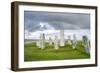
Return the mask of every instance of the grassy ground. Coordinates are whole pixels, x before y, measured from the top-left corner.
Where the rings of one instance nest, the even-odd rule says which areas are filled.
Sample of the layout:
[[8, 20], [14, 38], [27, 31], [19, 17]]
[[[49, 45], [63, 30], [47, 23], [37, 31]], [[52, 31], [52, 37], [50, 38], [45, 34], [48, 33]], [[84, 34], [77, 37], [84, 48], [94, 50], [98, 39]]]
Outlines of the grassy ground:
[[85, 52], [83, 45], [82, 47], [80, 40], [77, 45], [77, 47], [74, 51], [74, 49], [71, 49], [73, 48], [69, 45], [67, 43], [65, 47], [60, 47], [59, 50], [56, 50], [52, 47], [54, 46], [49, 46], [49, 44], [46, 44], [45, 50], [44, 48], [43, 50], [37, 47], [35, 43], [30, 43], [29, 45], [29, 43], [24, 45], [24, 61], [35, 61], [50, 60], [62, 60], [66, 59], [64, 60], [69, 59], [83, 59], [90, 58], [90, 55], [86, 53]]

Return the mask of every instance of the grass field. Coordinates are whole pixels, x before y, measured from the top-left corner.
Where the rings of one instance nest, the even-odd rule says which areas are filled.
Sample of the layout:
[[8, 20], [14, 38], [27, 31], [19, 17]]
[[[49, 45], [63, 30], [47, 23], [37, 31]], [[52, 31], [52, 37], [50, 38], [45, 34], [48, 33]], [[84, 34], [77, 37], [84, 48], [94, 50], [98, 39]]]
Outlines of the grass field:
[[37, 61], [52, 60], [60, 60], [75, 59], [85, 59], [90, 58], [90, 55], [86, 53], [85, 52], [84, 47], [80, 44], [82, 44], [80, 40], [77, 45], [76, 49], [72, 49], [71, 45], [66, 44], [66, 46], [62, 47], [61, 47], [57, 50], [55, 50], [53, 46], [48, 46], [50, 45], [46, 43], [46, 45], [45, 49], [41, 49], [37, 47], [35, 43], [28, 43], [24, 45], [24, 61]]

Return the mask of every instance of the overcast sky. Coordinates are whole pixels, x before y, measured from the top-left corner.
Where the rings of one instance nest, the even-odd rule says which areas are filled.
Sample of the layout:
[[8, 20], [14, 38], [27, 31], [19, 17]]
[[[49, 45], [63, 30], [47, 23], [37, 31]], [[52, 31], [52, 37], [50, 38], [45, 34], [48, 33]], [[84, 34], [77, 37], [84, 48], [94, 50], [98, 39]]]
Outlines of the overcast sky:
[[39, 12], [29, 11], [25, 11], [24, 14], [24, 18], [25, 22], [24, 20], [25, 28], [25, 30], [28, 30], [30, 32], [37, 31], [35, 30], [39, 30], [52, 29], [50, 28], [57, 29], [67, 29], [65, 30], [70, 29], [90, 29], [90, 14], [78, 13], [64, 13], [50, 12]]
[[[65, 33], [73, 34], [76, 33], [76, 35], [80, 36], [80, 37], [85, 34], [88, 36], [90, 36], [90, 14], [80, 13], [65, 13], [49, 12], [44, 12], [28, 11], [24, 11], [24, 17], [25, 33], [25, 39], [28, 39], [32, 38], [30, 39], [34, 38], [38, 38], [39, 36], [39, 34], [38, 33], [42, 30], [45, 34], [49, 34], [49, 33], [53, 34], [55, 32], [50, 31], [52, 30], [56, 32], [55, 30], [61, 30], [59, 29], [69, 30], [73, 31], [74, 29], [74, 32], [68, 32], [66, 31]], [[78, 31], [81, 30], [81, 32]], [[48, 32], [49, 31], [51, 32]]]

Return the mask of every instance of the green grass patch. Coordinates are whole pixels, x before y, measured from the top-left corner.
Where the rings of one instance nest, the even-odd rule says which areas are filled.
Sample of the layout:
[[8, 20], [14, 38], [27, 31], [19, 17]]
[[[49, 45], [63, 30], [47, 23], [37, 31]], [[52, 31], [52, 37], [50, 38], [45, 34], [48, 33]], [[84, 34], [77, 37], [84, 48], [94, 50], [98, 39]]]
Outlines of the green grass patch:
[[32, 43], [24, 44], [24, 61], [37, 61], [52, 60], [60, 60], [75, 59], [85, 59], [90, 58], [90, 55], [86, 53], [83, 46], [82, 45], [81, 41], [79, 41], [77, 45], [76, 49], [72, 49], [71, 45], [66, 44], [66, 45], [67, 46], [61, 47], [57, 50], [55, 50], [53, 46], [50, 46], [47, 42], [46, 45], [45, 49], [41, 49], [37, 47], [35, 43]]

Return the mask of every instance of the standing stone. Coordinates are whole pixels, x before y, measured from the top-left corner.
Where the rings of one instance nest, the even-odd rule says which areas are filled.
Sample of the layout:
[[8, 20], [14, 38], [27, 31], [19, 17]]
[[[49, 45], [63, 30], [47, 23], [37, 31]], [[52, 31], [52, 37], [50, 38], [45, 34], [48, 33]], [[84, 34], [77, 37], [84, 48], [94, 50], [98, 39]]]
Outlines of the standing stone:
[[40, 40], [39, 40], [35, 42], [37, 43], [36, 44], [38, 48], [42, 48], [40, 46]]
[[45, 47], [45, 35], [46, 34], [42, 33], [40, 35], [40, 46], [38, 46], [42, 49], [46, 48]]
[[53, 43], [51, 38], [49, 36], [49, 45], [52, 45]]
[[65, 46], [65, 41], [64, 34], [64, 30], [60, 30], [60, 46]]
[[72, 48], [75, 49], [76, 47], [77, 42], [75, 34], [73, 36], [72, 44]]
[[71, 36], [68, 36], [67, 44], [72, 45]]
[[57, 36], [55, 36], [54, 41], [54, 49], [57, 50], [59, 49], [59, 41]]
[[39, 47], [39, 41], [36, 41], [36, 46]]
[[82, 41], [85, 51], [87, 52], [85, 53], [90, 53], [90, 48], [89, 41], [87, 36], [83, 36], [83, 43]]

